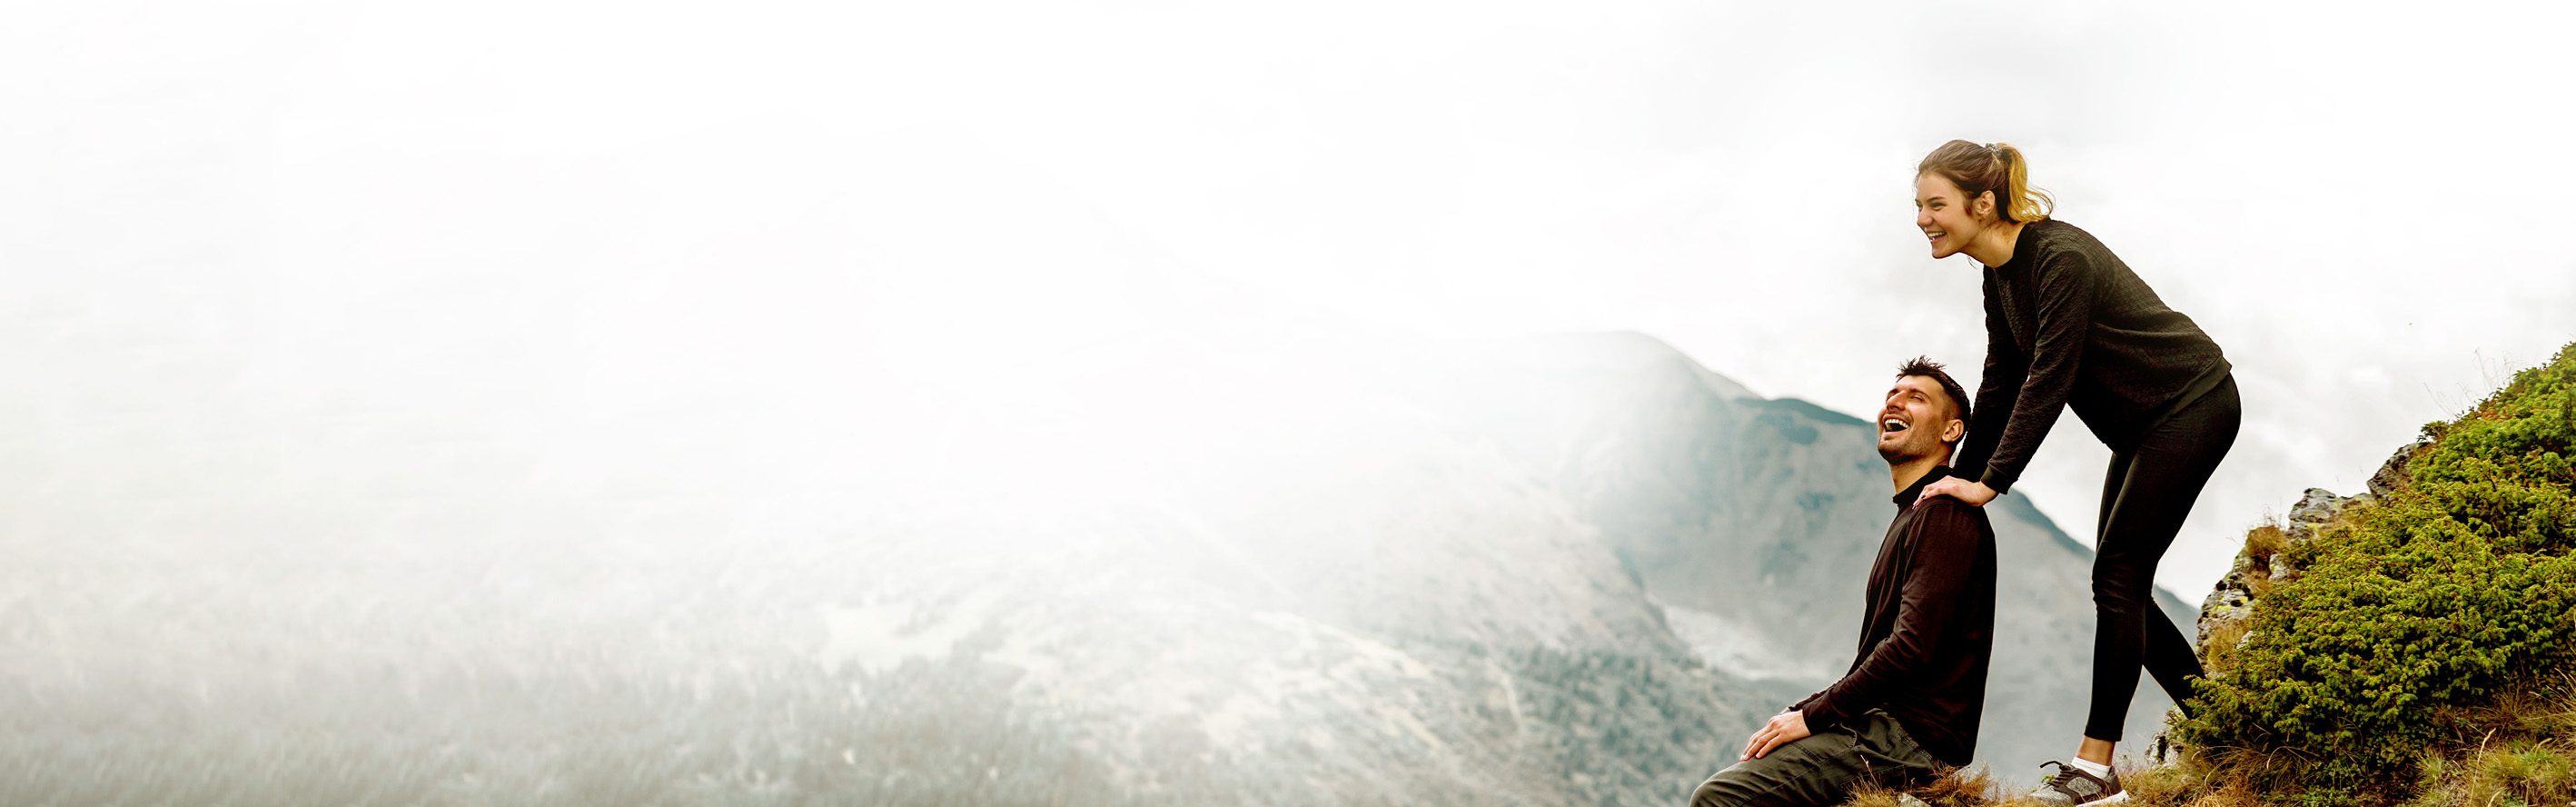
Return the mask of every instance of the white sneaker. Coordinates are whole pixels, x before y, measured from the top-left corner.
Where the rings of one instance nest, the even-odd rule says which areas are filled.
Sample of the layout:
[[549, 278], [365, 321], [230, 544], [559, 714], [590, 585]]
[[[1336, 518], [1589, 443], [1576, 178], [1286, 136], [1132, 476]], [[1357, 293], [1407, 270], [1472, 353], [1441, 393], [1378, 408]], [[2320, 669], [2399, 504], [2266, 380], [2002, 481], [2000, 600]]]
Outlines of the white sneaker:
[[2108, 779], [2097, 777], [2074, 766], [2057, 760], [2042, 763], [2043, 772], [2053, 766], [2057, 772], [2044, 776], [2042, 784], [2030, 794], [2031, 798], [2045, 805], [2068, 807], [2118, 804], [2128, 801], [2128, 795], [2120, 783], [2115, 770]]

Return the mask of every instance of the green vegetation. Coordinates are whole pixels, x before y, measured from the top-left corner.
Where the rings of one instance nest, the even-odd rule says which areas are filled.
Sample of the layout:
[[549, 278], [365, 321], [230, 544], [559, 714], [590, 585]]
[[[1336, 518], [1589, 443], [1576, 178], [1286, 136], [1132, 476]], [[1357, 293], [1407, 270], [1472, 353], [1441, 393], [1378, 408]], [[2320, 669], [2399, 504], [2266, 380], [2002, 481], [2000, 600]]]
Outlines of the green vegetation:
[[2576, 459], [2576, 344], [2548, 364], [2527, 370], [2459, 420], [2427, 426], [2432, 443], [2405, 464], [2408, 480], [2381, 500], [2350, 506], [2311, 539], [2283, 541], [2277, 533], [2248, 536], [2277, 549], [2291, 574], [2273, 583], [2255, 605], [2239, 645], [2208, 650], [2213, 676], [2200, 689], [2198, 717], [2180, 723], [2179, 739], [2212, 761], [2214, 774], [2238, 778], [2265, 800], [2330, 799], [2340, 803], [2391, 803], [2460, 792], [2472, 781], [2537, 798], [2563, 798], [2566, 747], [2565, 680], [2550, 677], [2576, 659]]

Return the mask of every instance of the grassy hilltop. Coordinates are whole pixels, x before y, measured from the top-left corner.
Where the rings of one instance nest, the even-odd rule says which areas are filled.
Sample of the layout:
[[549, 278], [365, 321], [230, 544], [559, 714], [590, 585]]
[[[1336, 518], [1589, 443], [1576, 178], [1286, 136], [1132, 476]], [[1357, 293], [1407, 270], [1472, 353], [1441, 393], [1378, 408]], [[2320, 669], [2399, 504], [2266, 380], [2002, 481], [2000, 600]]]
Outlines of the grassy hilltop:
[[[2576, 343], [2547, 363], [2524, 371], [2456, 421], [2434, 423], [2370, 493], [2345, 500], [2307, 523], [2256, 527], [2228, 580], [2252, 605], [2205, 615], [2201, 651], [2212, 677], [2201, 685], [2195, 718], [2177, 720], [2166, 733], [2175, 748], [2167, 763], [2123, 772], [2136, 803], [2153, 806], [2332, 805], [2435, 807], [2555, 807], [2576, 800]], [[1937, 805], [1985, 804], [1983, 783], [1972, 772], [1920, 792], [1918, 798]], [[1895, 805], [1897, 794], [1874, 793], [1855, 798], [1854, 805]]]

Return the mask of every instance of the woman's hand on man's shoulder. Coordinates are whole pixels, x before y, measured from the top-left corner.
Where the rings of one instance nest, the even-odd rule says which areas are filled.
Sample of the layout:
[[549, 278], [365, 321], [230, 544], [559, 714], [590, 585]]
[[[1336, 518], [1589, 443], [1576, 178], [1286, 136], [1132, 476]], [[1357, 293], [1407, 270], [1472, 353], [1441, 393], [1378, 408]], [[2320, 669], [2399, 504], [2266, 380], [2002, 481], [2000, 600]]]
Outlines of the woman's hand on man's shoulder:
[[1968, 480], [1955, 477], [1949, 477], [1934, 481], [1923, 489], [1918, 497], [1916, 505], [1937, 496], [1948, 496], [1973, 506], [1984, 506], [1999, 495], [1980, 481]]

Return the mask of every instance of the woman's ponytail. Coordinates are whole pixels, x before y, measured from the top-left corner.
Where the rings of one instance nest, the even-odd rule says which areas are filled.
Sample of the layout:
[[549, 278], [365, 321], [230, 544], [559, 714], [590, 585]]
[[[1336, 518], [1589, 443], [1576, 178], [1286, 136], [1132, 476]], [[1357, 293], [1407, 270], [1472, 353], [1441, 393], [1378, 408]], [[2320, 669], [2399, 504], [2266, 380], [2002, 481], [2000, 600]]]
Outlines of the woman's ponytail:
[[2044, 191], [2031, 187], [2028, 180], [2026, 159], [2018, 149], [2007, 143], [1995, 143], [1994, 149], [2003, 168], [2004, 180], [1999, 196], [2002, 203], [2001, 212], [2006, 221], [2029, 222], [2047, 219], [2053, 212], [2054, 199]]
[[1980, 144], [1963, 140], [1952, 140], [1936, 149], [1919, 164], [1917, 176], [1936, 174], [1956, 185], [1969, 200], [1991, 190], [1997, 197], [1997, 214], [2005, 221], [2026, 223], [2045, 219], [2053, 214], [2053, 199], [2047, 192], [2029, 186], [2026, 160], [2018, 149], [2006, 143]]

